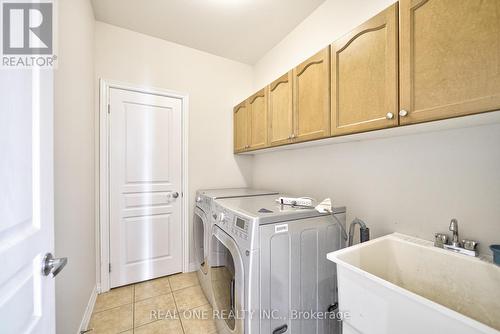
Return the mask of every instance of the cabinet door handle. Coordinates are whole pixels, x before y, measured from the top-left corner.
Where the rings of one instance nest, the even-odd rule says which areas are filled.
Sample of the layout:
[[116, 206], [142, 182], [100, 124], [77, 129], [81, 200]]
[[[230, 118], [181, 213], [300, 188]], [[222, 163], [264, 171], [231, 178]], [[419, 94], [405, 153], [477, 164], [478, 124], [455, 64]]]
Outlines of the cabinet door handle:
[[404, 110], [400, 110], [399, 112], [399, 116], [404, 117], [406, 117], [408, 115], [408, 111], [407, 111], [403, 109]]
[[394, 118], [394, 114], [392, 112], [388, 112], [386, 115], [386, 119], [390, 120]]

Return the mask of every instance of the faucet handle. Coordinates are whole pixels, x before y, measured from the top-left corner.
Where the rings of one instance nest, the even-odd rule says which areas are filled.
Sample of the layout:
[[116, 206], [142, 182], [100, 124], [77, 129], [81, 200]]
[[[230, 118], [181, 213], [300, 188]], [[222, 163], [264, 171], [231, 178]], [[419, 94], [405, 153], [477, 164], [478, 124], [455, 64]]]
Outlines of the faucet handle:
[[453, 218], [450, 222], [449, 229], [451, 231], [459, 233], [458, 232], [458, 223], [457, 219]]
[[474, 240], [469, 240], [465, 239], [461, 241], [463, 242], [462, 243], [463, 247], [464, 248], [468, 250], [474, 251], [476, 250], [479, 243], [480, 242], [478, 242]]

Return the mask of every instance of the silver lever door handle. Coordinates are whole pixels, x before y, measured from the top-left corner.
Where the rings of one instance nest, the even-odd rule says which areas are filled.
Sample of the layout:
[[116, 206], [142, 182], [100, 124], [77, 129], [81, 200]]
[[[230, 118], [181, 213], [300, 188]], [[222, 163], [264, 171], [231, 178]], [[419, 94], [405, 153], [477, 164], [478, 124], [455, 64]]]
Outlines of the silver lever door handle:
[[64, 268], [68, 261], [66, 257], [62, 258], [54, 258], [52, 254], [51, 253], [47, 253], [44, 258], [42, 264], [42, 271], [45, 276], [48, 276], [51, 272], [53, 276], [54, 277]]
[[178, 198], [179, 197], [179, 193], [177, 192], [173, 192], [172, 195], [173, 198]]

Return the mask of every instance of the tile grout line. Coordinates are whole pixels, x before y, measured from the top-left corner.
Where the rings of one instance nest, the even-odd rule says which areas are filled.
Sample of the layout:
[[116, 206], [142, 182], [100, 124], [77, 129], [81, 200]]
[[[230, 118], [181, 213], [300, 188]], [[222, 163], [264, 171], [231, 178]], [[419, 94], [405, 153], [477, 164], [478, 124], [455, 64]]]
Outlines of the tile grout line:
[[132, 334], [136, 333], [135, 332], [135, 312], [136, 298], [135, 294], [136, 284], [134, 284], [133, 289], [133, 304], [132, 321]]
[[[134, 315], [135, 313], [135, 306], [136, 302], [142, 302], [151, 299], [167, 295], [172, 295], [172, 299], [174, 302], [176, 309], [177, 314], [179, 313], [177, 309], [177, 306], [173, 292], [171, 288], [170, 281], [168, 278], [167, 281], [169, 288], [169, 292], [156, 295], [137, 301], [135, 301], [135, 284], [134, 287]], [[135, 326], [135, 316], [134, 318], [133, 329], [135, 333], [135, 328], [139, 328], [153, 323], [161, 320], [162, 319], [157, 319], [140, 325], [136, 327]], [[191, 286], [180, 289], [174, 291], [179, 291], [193, 286]], [[135, 283], [137, 284], [141, 284], [142, 282], [140, 283]], [[196, 284], [195, 286], [196, 286], [200, 284]]]
[[131, 303], [119, 304], [121, 305], [111, 307], [106, 309], [95, 312], [92, 312], [92, 316], [93, 315], [99, 314], [104, 312], [109, 311], [122, 307], [127, 306], [132, 304], [133, 306], [134, 302], [132, 301]]
[[[167, 277], [167, 282], [169, 289], [169, 293], [163, 293], [156, 295], [140, 300], [136, 300], [136, 287], [139, 283], [130, 284], [132, 292], [132, 299], [131, 303], [126, 303], [119, 305], [103, 309], [97, 312], [92, 312], [92, 315], [101, 313], [113, 310], [130, 305], [132, 306], [132, 328], [121, 332], [122, 333], [126, 332], [130, 330], [134, 333], [136, 328], [135, 323], [135, 318], [136, 304], [150, 299], [170, 294], [174, 302], [176, 312], [178, 316], [178, 319], [181, 325], [182, 332], [186, 333], [182, 319], [180, 315], [179, 307], [175, 297], [174, 292], [185, 290], [191, 288], [198, 287], [202, 288], [199, 282], [192, 285], [186, 286], [179, 289], [173, 290], [172, 285], [168, 276]], [[189, 311], [207, 305], [211, 306], [207, 300], [207, 303], [189, 308], [184, 311]], [[152, 322], [143, 324], [137, 327], [138, 328], [148, 325], [154, 322]], [[205, 294], [202, 295], [206, 298]]]
[[[181, 318], [180, 313], [178, 309], [178, 308], [175, 296], [172, 290], [172, 295], [173, 299], [176, 309], [176, 313], [179, 319], [179, 320], [181, 327], [183, 333], [185, 334], [184, 326]], [[170, 284], [170, 279], [169, 281], [169, 286]]]

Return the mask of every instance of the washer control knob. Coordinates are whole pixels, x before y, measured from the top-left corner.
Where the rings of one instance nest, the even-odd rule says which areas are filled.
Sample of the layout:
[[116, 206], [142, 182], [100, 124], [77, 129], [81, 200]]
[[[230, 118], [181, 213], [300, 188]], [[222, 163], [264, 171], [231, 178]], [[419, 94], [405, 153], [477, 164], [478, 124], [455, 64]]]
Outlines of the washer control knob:
[[219, 221], [223, 222], [225, 217], [225, 214], [221, 212], [219, 215]]
[[199, 196], [196, 197], [196, 202], [199, 203], [201, 202], [201, 197]]

